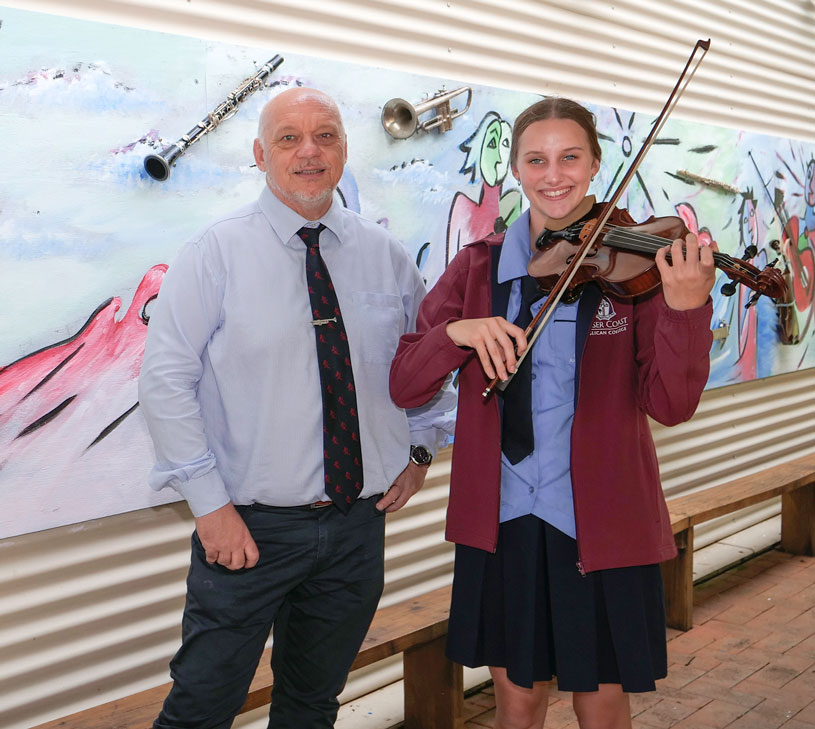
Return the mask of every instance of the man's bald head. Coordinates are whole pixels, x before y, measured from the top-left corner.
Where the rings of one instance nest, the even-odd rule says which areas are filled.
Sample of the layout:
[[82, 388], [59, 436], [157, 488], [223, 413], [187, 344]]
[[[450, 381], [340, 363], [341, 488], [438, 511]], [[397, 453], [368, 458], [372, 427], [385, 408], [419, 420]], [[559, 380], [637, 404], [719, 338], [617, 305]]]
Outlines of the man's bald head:
[[317, 89], [305, 87], [295, 87], [281, 92], [267, 103], [262, 110], [258, 126], [258, 138], [263, 143], [266, 131], [277, 114], [290, 110], [305, 102], [309, 101], [324, 105], [326, 110], [334, 114], [344, 135], [345, 131], [339, 109], [335, 101], [325, 93]]
[[271, 191], [288, 206], [309, 220], [317, 220], [330, 208], [335, 188], [341, 178], [347, 154], [346, 136], [339, 110], [333, 99], [319, 90], [308, 88], [293, 88], [283, 92], [267, 103], [261, 113], [257, 138], [254, 143], [254, 154], [259, 169], [266, 173], [266, 182]]

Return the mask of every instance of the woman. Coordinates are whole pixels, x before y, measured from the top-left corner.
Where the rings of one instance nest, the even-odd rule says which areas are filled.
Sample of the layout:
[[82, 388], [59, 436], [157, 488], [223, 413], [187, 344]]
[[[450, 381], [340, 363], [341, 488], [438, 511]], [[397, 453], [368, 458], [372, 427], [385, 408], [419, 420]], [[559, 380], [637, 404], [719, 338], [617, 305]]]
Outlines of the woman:
[[535, 240], [544, 229], [557, 230], [585, 216], [595, 201], [585, 193], [600, 166], [601, 152], [591, 112], [568, 99], [548, 98], [520, 113], [513, 130], [511, 165], [531, 208], [506, 231], [463, 248], [421, 305], [416, 333], [403, 336], [391, 372], [391, 395], [398, 406], [415, 407], [430, 399], [450, 372], [459, 369], [459, 403], [446, 537], [457, 544], [447, 655], [466, 666], [488, 665], [494, 682], [497, 708], [495, 729], [540, 729], [545, 721], [548, 681], [557, 676], [559, 689], [574, 692], [574, 708], [582, 729], [630, 729], [628, 693], [654, 690], [654, 680], [666, 676], [665, 616], [659, 563], [674, 556], [675, 550], [647, 416], [669, 426], [692, 417], [708, 375], [713, 255], [690, 235], [657, 254], [662, 290], [632, 301], [605, 296], [591, 283], [575, 301], [561, 303], [503, 395], [481, 398], [485, 385], [496, 375], [503, 379], [516, 370], [516, 354], [527, 347], [523, 327], [542, 302], [528, 304], [535, 280], [526, 275]]

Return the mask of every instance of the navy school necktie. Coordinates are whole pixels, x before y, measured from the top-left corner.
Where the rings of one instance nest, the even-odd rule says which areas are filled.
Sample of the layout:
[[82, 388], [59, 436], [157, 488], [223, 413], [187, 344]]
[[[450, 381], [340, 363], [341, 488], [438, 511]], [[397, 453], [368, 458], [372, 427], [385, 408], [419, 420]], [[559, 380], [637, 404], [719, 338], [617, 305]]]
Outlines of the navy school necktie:
[[323, 445], [325, 490], [329, 497], [343, 512], [347, 512], [361, 493], [363, 481], [362, 457], [355, 388], [348, 341], [337, 297], [328, 271], [319, 249], [319, 235], [326, 227], [321, 224], [316, 227], [303, 227], [297, 232], [307, 246], [305, 269], [312, 312], [323, 405]]
[[[514, 466], [534, 451], [534, 434], [531, 405], [532, 389], [532, 353], [530, 352], [524, 359], [509, 384], [503, 392], [502, 435], [502, 451]], [[524, 330], [532, 322], [531, 306], [544, 295], [534, 278], [528, 275], [521, 279], [521, 303], [519, 313], [514, 323]]]

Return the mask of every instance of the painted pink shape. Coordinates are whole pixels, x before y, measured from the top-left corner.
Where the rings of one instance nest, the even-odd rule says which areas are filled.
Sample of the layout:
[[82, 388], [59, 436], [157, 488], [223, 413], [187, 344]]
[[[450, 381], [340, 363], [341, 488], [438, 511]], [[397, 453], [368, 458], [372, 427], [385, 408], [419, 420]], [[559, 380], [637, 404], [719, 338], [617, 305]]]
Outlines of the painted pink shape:
[[790, 263], [793, 275], [793, 284], [796, 306], [799, 311], [805, 311], [815, 304], [815, 231], [806, 230], [806, 235], [809, 245], [804, 249], [799, 248], [799, 240], [801, 236], [801, 218], [796, 216], [791, 218], [782, 231], [782, 239], [783, 251]]
[[481, 193], [477, 202], [461, 192], [457, 192], [452, 203], [448, 223], [447, 248], [445, 265], [449, 263], [462, 246], [490, 235], [494, 232], [495, 221], [500, 215], [499, 203], [501, 196], [501, 185], [491, 186], [482, 183]]
[[[158, 294], [167, 266], [161, 263], [151, 268], [142, 279], [127, 311], [119, 322], [115, 317], [121, 307], [121, 299], [116, 297], [100, 307], [78, 333], [69, 339], [26, 356], [0, 370], [0, 446], [4, 453], [3, 461], [8, 462], [15, 453], [33, 446], [46, 433], [69, 428], [65, 440], [75, 442], [75, 452], [83, 452], [103, 430], [136, 403], [136, 384], [143, 357], [147, 328], [143, 315], [146, 304]], [[39, 427], [31, 427], [41, 419], [47, 420]], [[54, 418], [45, 419], [51, 412]]]
[[[752, 290], [743, 285], [739, 285], [737, 293], [738, 299], [738, 306], [736, 311], [738, 344], [738, 357], [735, 366], [738, 372], [737, 381], [755, 380], [757, 376], [757, 307], [743, 308], [753, 294]], [[688, 230], [696, 235], [700, 243], [704, 245], [710, 245], [714, 240], [708, 229], [704, 228], [700, 230], [694, 209], [688, 203], [680, 203], [674, 207]]]
[[708, 229], [704, 228], [700, 230], [696, 216], [695, 211], [692, 206], [687, 203], [679, 203], [674, 207], [677, 213], [684, 223], [687, 229], [692, 233], [696, 235], [701, 245], [709, 246], [713, 241], [712, 235]]

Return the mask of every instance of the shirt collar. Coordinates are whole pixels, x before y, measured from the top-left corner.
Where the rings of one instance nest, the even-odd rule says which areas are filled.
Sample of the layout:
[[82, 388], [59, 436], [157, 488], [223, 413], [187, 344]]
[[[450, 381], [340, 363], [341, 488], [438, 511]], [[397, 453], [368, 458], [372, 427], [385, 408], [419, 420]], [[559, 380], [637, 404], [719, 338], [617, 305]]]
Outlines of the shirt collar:
[[529, 235], [530, 217], [529, 210], [526, 210], [506, 231], [499, 259], [497, 278], [498, 284], [527, 275], [527, 267], [532, 254]]
[[271, 226], [284, 245], [302, 245], [300, 239], [296, 237], [296, 243], [291, 242], [300, 228], [309, 223], [321, 223], [332, 232], [341, 243], [342, 241], [343, 224], [342, 217], [343, 207], [335, 195], [328, 211], [317, 221], [309, 221], [291, 208], [282, 201], [265, 184], [258, 199], [259, 206]]

